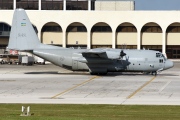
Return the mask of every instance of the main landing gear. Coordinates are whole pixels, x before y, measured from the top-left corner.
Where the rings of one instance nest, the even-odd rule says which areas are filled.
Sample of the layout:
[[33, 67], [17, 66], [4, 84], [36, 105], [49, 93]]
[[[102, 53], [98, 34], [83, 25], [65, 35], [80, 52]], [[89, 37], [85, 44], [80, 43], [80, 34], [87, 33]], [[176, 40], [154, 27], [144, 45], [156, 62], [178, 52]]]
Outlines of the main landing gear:
[[157, 74], [157, 72], [155, 71], [151, 71], [153, 72], [145, 72], [145, 74], [148, 74], [146, 75], [150, 74], [156, 76]]

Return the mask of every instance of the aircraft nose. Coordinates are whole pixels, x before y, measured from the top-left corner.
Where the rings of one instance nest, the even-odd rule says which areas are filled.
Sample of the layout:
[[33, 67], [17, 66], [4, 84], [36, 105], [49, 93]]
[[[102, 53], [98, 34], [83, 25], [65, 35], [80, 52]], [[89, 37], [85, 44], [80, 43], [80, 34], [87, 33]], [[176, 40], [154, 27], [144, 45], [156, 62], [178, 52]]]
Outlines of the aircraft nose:
[[165, 67], [165, 69], [168, 69], [173, 67], [174, 65], [174, 63], [172, 61], [168, 60], [166, 60]]

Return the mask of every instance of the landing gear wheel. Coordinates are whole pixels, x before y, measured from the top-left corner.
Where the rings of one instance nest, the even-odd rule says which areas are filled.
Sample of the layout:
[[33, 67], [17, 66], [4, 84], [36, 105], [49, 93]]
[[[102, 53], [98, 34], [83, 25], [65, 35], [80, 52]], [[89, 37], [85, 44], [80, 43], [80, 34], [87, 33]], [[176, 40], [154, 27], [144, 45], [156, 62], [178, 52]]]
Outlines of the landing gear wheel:
[[148, 75], [152, 72], [145, 72], [142, 74]]
[[150, 73], [155, 76], [158, 74], [156, 73], [158, 72], [154, 71]]
[[157, 74], [157, 72], [154, 72], [155, 77]]

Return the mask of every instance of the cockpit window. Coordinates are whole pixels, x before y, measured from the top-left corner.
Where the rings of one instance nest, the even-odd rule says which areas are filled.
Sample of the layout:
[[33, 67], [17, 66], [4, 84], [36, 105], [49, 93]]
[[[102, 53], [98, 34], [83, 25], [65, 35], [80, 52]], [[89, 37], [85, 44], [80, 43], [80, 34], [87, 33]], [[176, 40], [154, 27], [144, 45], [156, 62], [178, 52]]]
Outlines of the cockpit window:
[[156, 53], [156, 57], [161, 57], [161, 53]]
[[159, 63], [163, 63], [163, 59], [159, 59]]
[[166, 60], [165, 56], [161, 53], [156, 53], [156, 57], [159, 58], [164, 58], [162, 59]]
[[165, 61], [166, 59], [166, 58], [162, 53], [161, 55], [164, 59]]

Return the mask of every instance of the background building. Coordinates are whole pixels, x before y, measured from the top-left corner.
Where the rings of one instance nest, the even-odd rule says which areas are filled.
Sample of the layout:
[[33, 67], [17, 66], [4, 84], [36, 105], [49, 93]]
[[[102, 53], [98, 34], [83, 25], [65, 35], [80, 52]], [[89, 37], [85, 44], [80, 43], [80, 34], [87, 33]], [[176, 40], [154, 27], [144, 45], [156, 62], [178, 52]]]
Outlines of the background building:
[[27, 10], [27, 13], [36, 31], [38, 36], [42, 43], [55, 45], [64, 47], [85, 48], [109, 47], [114, 48], [122, 48], [123, 45], [125, 45], [126, 49], [140, 49], [144, 48], [162, 51], [164, 53], [166, 53], [169, 58], [180, 58], [180, 11], [135, 11], [134, 5], [134, 1], [122, 1], [92, 0], [94, 1], [86, 0], [0, 0], [0, 46], [2, 50], [7, 46], [8, 42], [11, 25], [13, 14], [13, 9], [18, 8], [23, 8]]

